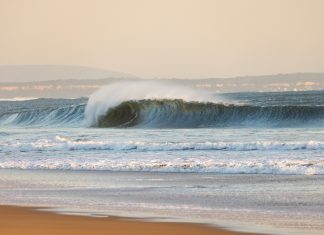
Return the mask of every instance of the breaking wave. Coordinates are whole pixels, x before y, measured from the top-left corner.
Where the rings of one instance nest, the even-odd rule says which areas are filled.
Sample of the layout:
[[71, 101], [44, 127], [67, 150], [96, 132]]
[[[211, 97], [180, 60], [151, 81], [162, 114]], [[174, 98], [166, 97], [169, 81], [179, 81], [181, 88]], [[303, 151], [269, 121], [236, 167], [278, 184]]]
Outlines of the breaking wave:
[[301, 124], [312, 124], [315, 120], [317, 125], [324, 119], [324, 106], [271, 106], [265, 107], [261, 106], [225, 104], [193, 102], [186, 102], [182, 100], [173, 100], [165, 99], [163, 100], [149, 100], [127, 101], [120, 104], [108, 110], [105, 115], [100, 116], [94, 126], [103, 127], [132, 127], [173, 128], [190, 128], [205, 127], [246, 126], [256, 125], [266, 126], [289, 126]]
[[112, 84], [97, 91], [90, 97], [85, 110], [85, 117], [88, 125], [95, 127], [134, 127], [157, 128], [188, 128], [211, 127], [244, 126], [290, 126], [310, 124], [315, 120], [318, 126], [324, 119], [324, 106], [269, 106], [247, 105], [229, 104], [228, 100], [221, 96], [216, 96], [208, 92], [193, 89], [186, 87], [182, 87], [172, 84], [153, 82], [126, 82]]
[[224, 127], [294, 127], [303, 125], [324, 126], [324, 106], [308, 105], [279, 105], [263, 106], [257, 103], [251, 104], [237, 104], [219, 95], [173, 84], [149, 81], [137, 82], [120, 82], [104, 87], [96, 92], [87, 99], [66, 100], [62, 99], [42, 99], [16, 102], [12, 101], [0, 101], [0, 126], [45, 126], [94, 127], [103, 127], [126, 128], [130, 127], [143, 128], [202, 128], [207, 127], [211, 128]]
[[[128, 81], [130, 82], [121, 82], [109, 85], [100, 89], [90, 96], [86, 107], [85, 114], [86, 119], [89, 126], [102, 126], [98, 124], [102, 121], [102, 117], [107, 115], [110, 110], [115, 110], [115, 108], [130, 101], [149, 100], [162, 100], [166, 99], [171, 100], [182, 100], [186, 102], [218, 102], [222, 101], [221, 97], [215, 97], [211, 92], [198, 90], [188, 87], [181, 86], [164, 82], [148, 81], [134, 82]], [[121, 113], [117, 116], [123, 120], [128, 120], [132, 117], [132, 113]], [[119, 126], [118, 124], [124, 124], [123, 121], [118, 121], [118, 123], [107, 126]], [[122, 110], [128, 111], [122, 108]]]
[[103, 114], [98, 116], [95, 121], [90, 124], [86, 122], [85, 112], [86, 108], [85, 104], [75, 105], [65, 107], [57, 108], [37, 109], [25, 111], [8, 112], [0, 115], [0, 125], [3, 126], [59, 126], [82, 127], [88, 126], [97, 127], [105, 127], [126, 128], [130, 127], [145, 128], [200, 128], [209, 127], [211, 128], [224, 127], [293, 127], [305, 125], [314, 126], [320, 126], [324, 125], [324, 106], [260, 106], [246, 105], [220, 104], [209, 102], [188, 102], [178, 99], [166, 99], [160, 100], [149, 99], [145, 100], [136, 100], [126, 101], [116, 106], [110, 108]]

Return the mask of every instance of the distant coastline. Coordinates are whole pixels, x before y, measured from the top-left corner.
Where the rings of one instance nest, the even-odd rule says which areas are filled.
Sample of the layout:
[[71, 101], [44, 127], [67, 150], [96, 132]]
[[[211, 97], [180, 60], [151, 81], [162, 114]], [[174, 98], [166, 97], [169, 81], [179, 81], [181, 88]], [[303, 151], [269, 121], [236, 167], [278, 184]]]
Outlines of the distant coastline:
[[[122, 81], [137, 81], [144, 80], [133, 75], [107, 70], [100, 70], [85, 67], [71, 66], [50, 66], [46, 65], [40, 66], [0, 66], [0, 99], [12, 99], [16, 97], [68, 98], [72, 98], [87, 97], [96, 90], [106, 85]], [[159, 82], [168, 83], [204, 89], [217, 93], [236, 92], [267, 92], [324, 90], [324, 73], [295, 73], [293, 74], [282, 74], [259, 76], [247, 76], [228, 78], [212, 78], [190, 79], [165, 78], [153, 79], [144, 79], [147, 80], [153, 80]]]

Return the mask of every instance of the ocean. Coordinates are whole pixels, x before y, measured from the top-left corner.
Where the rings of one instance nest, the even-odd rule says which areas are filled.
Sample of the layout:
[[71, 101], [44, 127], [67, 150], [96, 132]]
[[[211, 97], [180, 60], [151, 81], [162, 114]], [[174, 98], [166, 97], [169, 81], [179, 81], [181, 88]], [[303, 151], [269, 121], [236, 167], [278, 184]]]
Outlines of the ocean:
[[[0, 101], [0, 204], [6, 204], [54, 207], [69, 213], [88, 213], [92, 215], [115, 215], [137, 217], [156, 220], [187, 221], [214, 224], [236, 230], [283, 234], [324, 234], [324, 91], [286, 92], [262, 92], [215, 94], [208, 92], [198, 92], [171, 87], [151, 89], [154, 96], [142, 90], [133, 94], [132, 84], [122, 91], [121, 84], [102, 89], [89, 98], [69, 99], [39, 99], [20, 101]], [[143, 86], [149, 91], [152, 84]]]

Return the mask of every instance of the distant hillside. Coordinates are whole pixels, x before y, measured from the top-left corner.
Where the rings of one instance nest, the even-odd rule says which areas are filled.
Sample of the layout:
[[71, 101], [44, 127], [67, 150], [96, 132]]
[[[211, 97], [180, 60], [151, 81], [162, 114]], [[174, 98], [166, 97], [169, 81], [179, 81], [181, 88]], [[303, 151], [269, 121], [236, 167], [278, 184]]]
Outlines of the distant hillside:
[[96, 90], [105, 85], [115, 82], [121, 81], [134, 80], [134, 78], [106, 78], [102, 79], [80, 80], [79, 79], [59, 80], [44, 81], [34, 82], [12, 82], [0, 83], [0, 99], [23, 97], [46, 98], [76, 98], [89, 96], [91, 94]]
[[0, 82], [34, 82], [54, 80], [59, 80], [76, 79], [80, 80], [89, 79], [117, 78], [126, 78], [135, 77], [135, 76], [119, 72], [101, 69], [97, 69], [93, 68], [78, 66], [51, 65], [14, 65], [12, 66], [0, 66]]
[[316, 90], [324, 90], [324, 73], [295, 73], [293, 74], [278, 74], [274, 75], [254, 76], [250, 76], [227, 78], [222, 78], [216, 79], [212, 78], [208, 79], [201, 79], [198, 83], [194, 80], [191, 81], [196, 84], [196, 86], [208, 89], [219, 92], [256, 91], [262, 92], [263, 91], [293, 91]]
[[[167, 82], [170, 84], [175, 84], [209, 90], [213, 92], [225, 93], [230, 92], [246, 92], [255, 91], [260, 92], [293, 91], [324, 90], [324, 73], [299, 73], [297, 74], [283, 74], [263, 76], [255, 76], [228, 78], [191, 79], [155, 79], [155, 81]], [[88, 96], [96, 90], [105, 85], [108, 85], [115, 82], [131, 80], [142, 80], [137, 78], [109, 77], [111, 78], [95, 79], [68, 79], [47, 81], [31, 82], [0, 82], [0, 99], [23, 97], [63, 98], [75, 98]]]

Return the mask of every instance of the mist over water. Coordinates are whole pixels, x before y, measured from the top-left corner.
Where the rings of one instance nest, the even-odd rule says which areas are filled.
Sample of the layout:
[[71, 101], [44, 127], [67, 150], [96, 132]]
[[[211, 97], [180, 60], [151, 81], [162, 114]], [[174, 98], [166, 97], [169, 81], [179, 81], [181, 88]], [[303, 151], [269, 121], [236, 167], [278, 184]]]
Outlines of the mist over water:
[[155, 99], [153, 100], [174, 99], [180, 99], [185, 101], [210, 102], [222, 102], [221, 98], [217, 99], [212, 93], [205, 90], [199, 90], [174, 84], [164, 82], [146, 81], [132, 81], [128, 82], [121, 82], [112, 84], [102, 88], [90, 96], [90, 97], [85, 110], [85, 115], [88, 125], [96, 125], [101, 117], [105, 115], [109, 109], [118, 105], [125, 101]]

